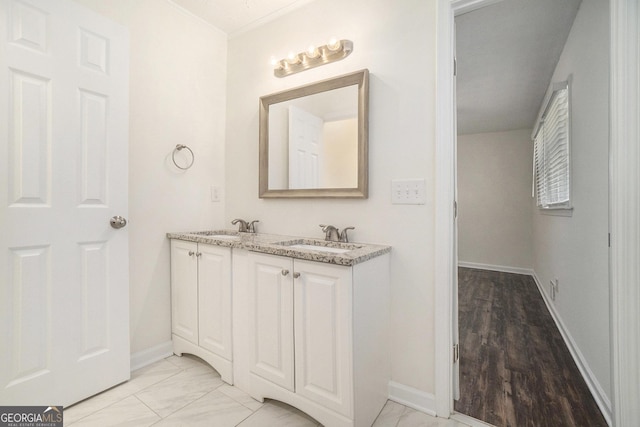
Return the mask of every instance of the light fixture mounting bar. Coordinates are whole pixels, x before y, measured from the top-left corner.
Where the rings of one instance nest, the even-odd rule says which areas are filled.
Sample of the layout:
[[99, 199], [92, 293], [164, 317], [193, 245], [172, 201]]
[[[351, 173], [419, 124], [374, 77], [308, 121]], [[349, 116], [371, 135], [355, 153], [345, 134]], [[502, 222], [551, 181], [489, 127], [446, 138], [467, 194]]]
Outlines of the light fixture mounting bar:
[[274, 75], [280, 78], [312, 68], [341, 60], [350, 55], [353, 50], [353, 42], [349, 40], [340, 40], [315, 48], [311, 48], [307, 51], [299, 53], [296, 55], [289, 55], [289, 57], [276, 62], [274, 70]]

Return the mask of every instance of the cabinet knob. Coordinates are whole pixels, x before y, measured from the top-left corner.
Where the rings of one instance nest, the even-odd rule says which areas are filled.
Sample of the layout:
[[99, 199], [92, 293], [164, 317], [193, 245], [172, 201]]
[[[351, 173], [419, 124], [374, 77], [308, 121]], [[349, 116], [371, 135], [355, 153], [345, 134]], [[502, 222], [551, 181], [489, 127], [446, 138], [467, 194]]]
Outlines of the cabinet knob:
[[281, 273], [283, 276], [287, 276], [289, 274], [289, 270], [285, 269], [283, 269]]
[[294, 272], [293, 277], [296, 279], [300, 277], [300, 273], [298, 272]]
[[201, 252], [197, 252], [196, 255], [196, 257], [199, 257], [203, 254]]
[[189, 251], [188, 254], [190, 256], [192, 256], [196, 253], [193, 251]]

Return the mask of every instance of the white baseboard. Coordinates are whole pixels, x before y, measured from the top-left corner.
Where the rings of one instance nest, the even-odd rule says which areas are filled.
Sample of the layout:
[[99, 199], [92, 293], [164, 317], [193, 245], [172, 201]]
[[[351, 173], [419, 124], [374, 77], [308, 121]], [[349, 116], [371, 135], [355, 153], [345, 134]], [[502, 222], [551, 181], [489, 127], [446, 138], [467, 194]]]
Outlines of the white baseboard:
[[450, 418], [461, 423], [466, 426], [475, 427], [494, 427], [493, 425], [467, 415], [457, 412], [452, 414]]
[[132, 372], [160, 360], [172, 355], [173, 353], [173, 346], [172, 341], [168, 341], [145, 350], [131, 354], [130, 358], [131, 370]]
[[393, 401], [435, 417], [436, 415], [436, 408], [435, 395], [410, 387], [390, 380], [389, 385], [389, 399]]
[[485, 264], [462, 261], [458, 261], [458, 266], [465, 268], [470, 268], [510, 273], [519, 274], [529, 275], [533, 276], [534, 272], [532, 269], [523, 268], [519, 267], [515, 267], [496, 265]]
[[547, 307], [569, 350], [571, 355], [604, 417], [610, 427], [612, 424], [612, 407], [611, 402], [597, 380], [580, 350], [569, 331], [565, 326], [560, 316], [546, 294], [537, 275], [533, 271], [532, 275]]

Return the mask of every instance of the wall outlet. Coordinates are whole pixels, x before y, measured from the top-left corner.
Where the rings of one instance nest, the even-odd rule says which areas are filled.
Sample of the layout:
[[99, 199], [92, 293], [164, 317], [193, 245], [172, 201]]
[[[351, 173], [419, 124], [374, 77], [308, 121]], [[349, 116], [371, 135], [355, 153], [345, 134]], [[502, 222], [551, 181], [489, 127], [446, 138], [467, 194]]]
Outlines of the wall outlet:
[[393, 179], [391, 182], [391, 200], [392, 204], [426, 204], [425, 187], [425, 179]]
[[220, 187], [215, 185], [211, 185], [210, 187], [210, 191], [211, 201], [214, 202], [220, 202], [221, 198], [221, 191], [222, 191]]

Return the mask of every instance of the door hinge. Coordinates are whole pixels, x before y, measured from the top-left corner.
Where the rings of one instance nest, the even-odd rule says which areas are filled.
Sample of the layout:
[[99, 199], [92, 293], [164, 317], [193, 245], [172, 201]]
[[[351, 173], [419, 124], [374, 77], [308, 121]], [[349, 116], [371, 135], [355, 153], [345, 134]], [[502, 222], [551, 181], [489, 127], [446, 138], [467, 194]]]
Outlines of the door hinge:
[[454, 212], [454, 220], [457, 219], [458, 209], [457, 201], [454, 200], [453, 204]]
[[453, 68], [453, 75], [456, 76], [457, 76], [457, 59], [458, 58], [454, 57]]
[[611, 248], [611, 233], [608, 233], [608, 247]]
[[455, 344], [453, 347], [453, 362], [454, 364], [458, 362], [459, 360], [459, 344]]

